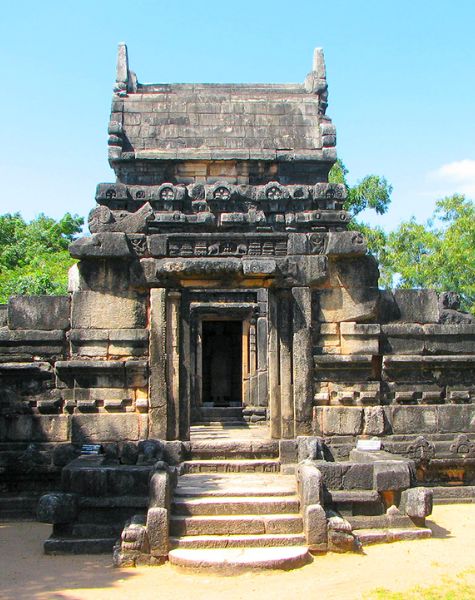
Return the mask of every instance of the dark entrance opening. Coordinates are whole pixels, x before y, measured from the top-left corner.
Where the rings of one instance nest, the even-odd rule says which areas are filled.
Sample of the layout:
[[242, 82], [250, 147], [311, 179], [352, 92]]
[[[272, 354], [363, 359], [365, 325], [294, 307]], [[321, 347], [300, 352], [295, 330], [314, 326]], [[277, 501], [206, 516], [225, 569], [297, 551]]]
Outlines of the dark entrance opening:
[[242, 321], [202, 321], [202, 401], [204, 406], [215, 407], [240, 407], [242, 403]]

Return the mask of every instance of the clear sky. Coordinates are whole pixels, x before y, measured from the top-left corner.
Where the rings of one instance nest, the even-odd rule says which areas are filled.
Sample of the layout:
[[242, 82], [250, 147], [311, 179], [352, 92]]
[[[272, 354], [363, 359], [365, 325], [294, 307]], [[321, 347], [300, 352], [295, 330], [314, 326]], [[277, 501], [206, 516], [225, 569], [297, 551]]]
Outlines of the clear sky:
[[421, 221], [430, 215], [436, 198], [458, 191], [475, 198], [475, 2], [471, 0], [358, 0], [282, 0], [197, 1], [129, 0], [31, 1], [3, 2], [0, 21], [1, 114], [0, 174], [1, 178], [0, 213], [19, 211], [29, 220], [41, 211], [56, 218], [68, 211], [85, 216], [93, 206], [96, 183], [115, 180], [107, 162], [107, 129], [118, 41], [128, 43], [130, 65], [142, 82], [301, 82], [311, 67], [313, 47], [322, 46], [325, 52], [330, 95], [328, 113], [337, 126], [339, 155], [349, 169], [351, 183], [370, 173], [384, 175], [394, 187], [392, 206], [387, 216], [370, 220], [389, 229], [414, 214]]

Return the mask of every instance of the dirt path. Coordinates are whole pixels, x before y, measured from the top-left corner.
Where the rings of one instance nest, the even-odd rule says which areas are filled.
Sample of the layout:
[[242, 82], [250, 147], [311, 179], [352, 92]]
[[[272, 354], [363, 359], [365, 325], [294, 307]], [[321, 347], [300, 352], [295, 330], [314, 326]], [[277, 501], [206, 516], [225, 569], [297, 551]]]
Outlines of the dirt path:
[[208, 600], [216, 598], [220, 600], [312, 599], [337, 600], [357, 599], [376, 587], [386, 587], [396, 591], [417, 585], [437, 584], [445, 575], [453, 576], [463, 570], [475, 567], [475, 505], [436, 506], [430, 525], [435, 533], [432, 539], [367, 547], [364, 555], [328, 555], [315, 558], [312, 564], [291, 572], [274, 572], [245, 573], [230, 577], [180, 571], [168, 565], [153, 568], [123, 569], [112, 568], [110, 556], [49, 557], [42, 554], [42, 541], [49, 533], [49, 526], [35, 523], [0, 523], [0, 599], [5, 600], [22, 599], [35, 600], [107, 600], [111, 599], [144, 600]]

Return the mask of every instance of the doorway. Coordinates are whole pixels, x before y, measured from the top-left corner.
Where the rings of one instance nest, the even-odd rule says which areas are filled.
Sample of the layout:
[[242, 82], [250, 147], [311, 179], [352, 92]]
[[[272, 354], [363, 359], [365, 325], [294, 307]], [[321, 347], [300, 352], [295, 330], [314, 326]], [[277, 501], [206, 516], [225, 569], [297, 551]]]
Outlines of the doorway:
[[204, 320], [202, 324], [202, 402], [204, 407], [230, 408], [242, 406], [242, 321]]

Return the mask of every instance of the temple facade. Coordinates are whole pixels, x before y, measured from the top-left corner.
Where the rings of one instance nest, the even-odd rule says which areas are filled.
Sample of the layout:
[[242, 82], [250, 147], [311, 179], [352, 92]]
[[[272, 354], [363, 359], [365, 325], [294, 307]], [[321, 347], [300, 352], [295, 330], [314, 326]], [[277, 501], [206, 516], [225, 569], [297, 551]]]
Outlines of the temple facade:
[[362, 234], [351, 228], [344, 185], [328, 183], [328, 174], [337, 157], [335, 128], [326, 113], [328, 92], [322, 49], [315, 50], [312, 69], [302, 84], [140, 84], [128, 65], [127, 48], [120, 44], [109, 126], [109, 161], [117, 180], [97, 185], [96, 206], [89, 215], [90, 234], [73, 242], [69, 251], [80, 262], [71, 270], [68, 297], [13, 297], [4, 311], [4, 326], [0, 330], [0, 455], [7, 497], [56, 487], [62, 470], [88, 444], [101, 444], [106, 454], [126, 464], [132, 448], [147, 440], [161, 440], [171, 448], [189, 441], [191, 429], [209, 424], [267, 428], [267, 437], [296, 455], [288, 462], [297, 462], [298, 441], [304, 436], [321, 440], [332, 460], [347, 459], [359, 440], [377, 437], [386, 451], [416, 462], [418, 480], [424, 484], [475, 484], [475, 318], [459, 311], [457, 296], [428, 290], [380, 291], [378, 266]]

